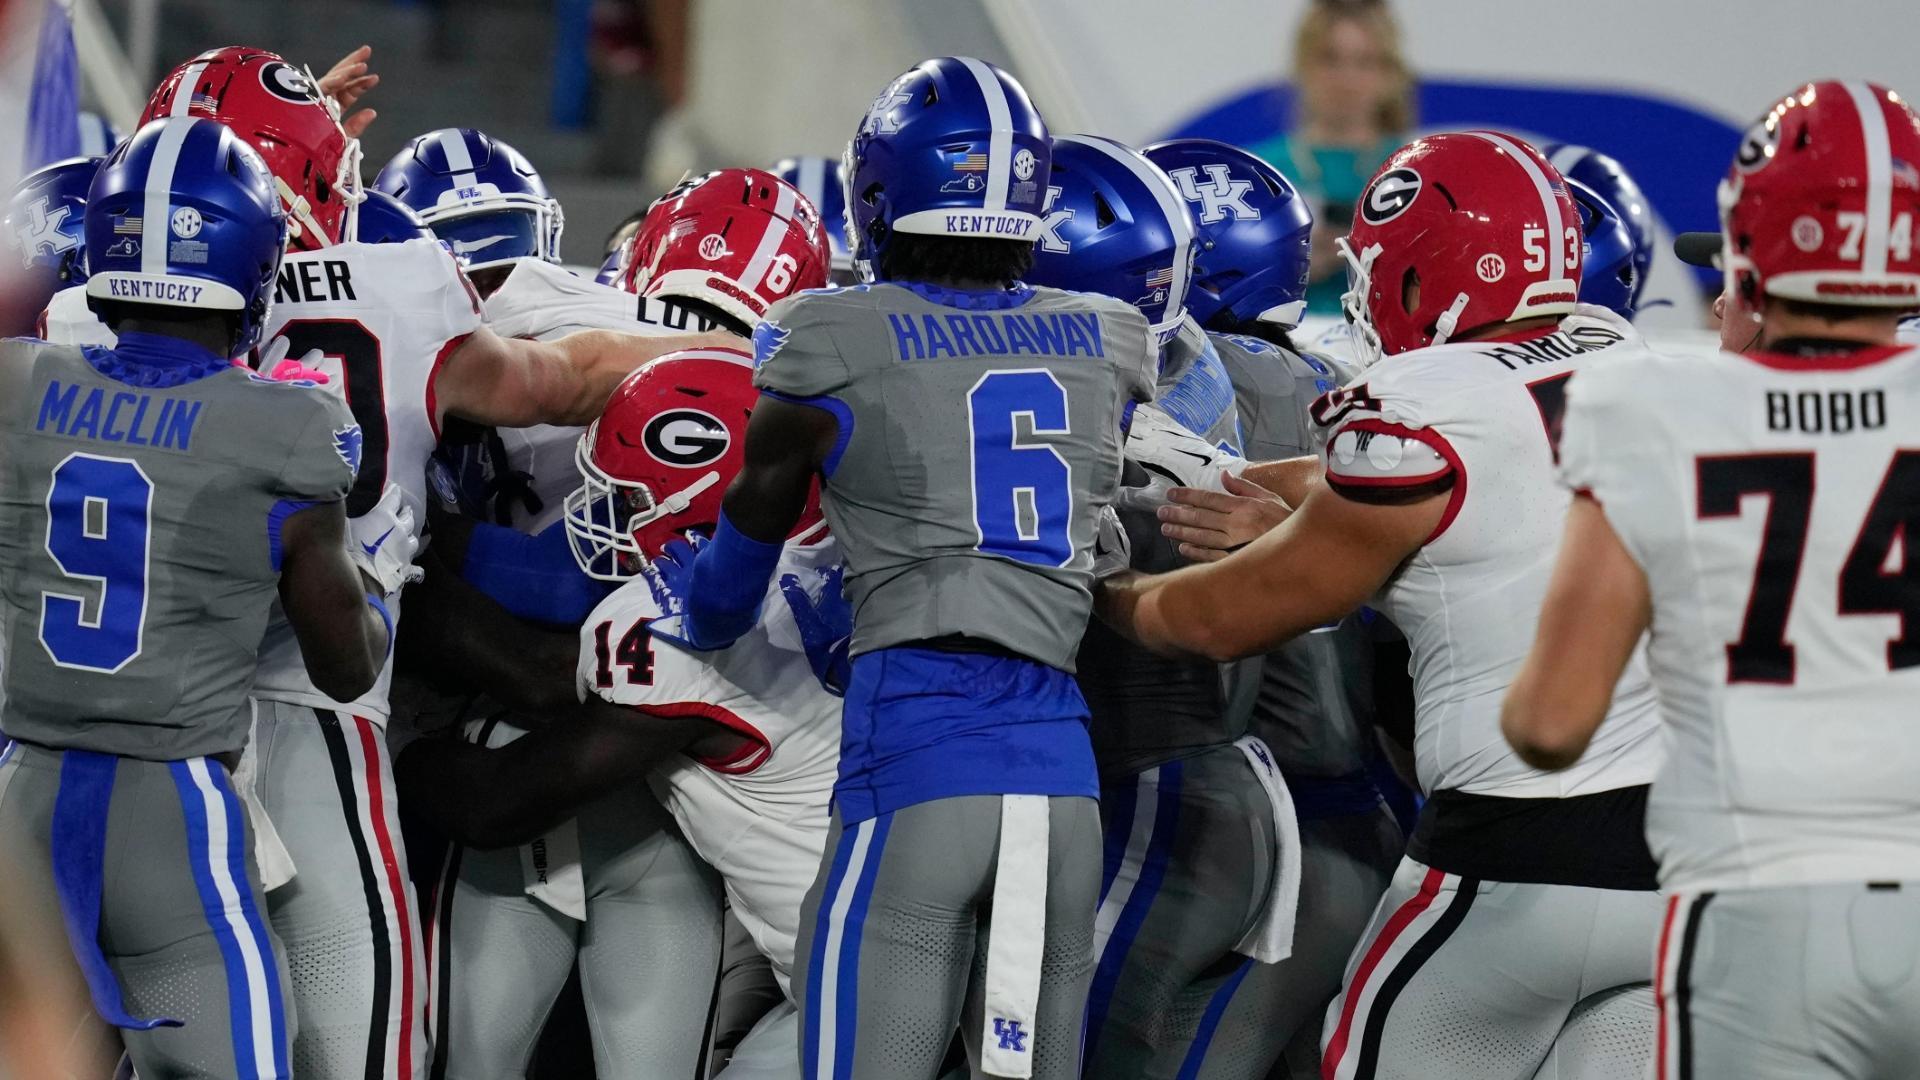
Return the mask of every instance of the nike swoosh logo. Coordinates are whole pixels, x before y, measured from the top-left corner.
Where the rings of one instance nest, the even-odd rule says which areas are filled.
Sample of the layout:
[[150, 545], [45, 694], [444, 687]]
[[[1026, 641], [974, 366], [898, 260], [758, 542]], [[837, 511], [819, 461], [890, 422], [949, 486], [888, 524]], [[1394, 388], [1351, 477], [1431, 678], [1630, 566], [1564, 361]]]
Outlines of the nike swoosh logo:
[[457, 254], [467, 254], [494, 245], [501, 241], [512, 239], [512, 234], [501, 234], [470, 241], [455, 240], [452, 245], [454, 250]]
[[369, 558], [376, 556], [379, 550], [395, 529], [391, 527], [370, 545], [361, 545], [365, 553]]

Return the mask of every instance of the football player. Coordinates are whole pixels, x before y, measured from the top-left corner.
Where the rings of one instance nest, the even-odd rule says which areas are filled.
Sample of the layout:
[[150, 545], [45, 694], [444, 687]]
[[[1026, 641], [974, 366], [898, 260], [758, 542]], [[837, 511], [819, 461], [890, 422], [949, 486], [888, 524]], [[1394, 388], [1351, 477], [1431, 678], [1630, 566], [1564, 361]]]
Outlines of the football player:
[[373, 188], [391, 195], [413, 210], [434, 233], [449, 245], [483, 299], [493, 294], [521, 260], [534, 259], [558, 266], [564, 215], [531, 162], [512, 146], [473, 128], [446, 128], [416, 136], [381, 169]]
[[[1263, 1077], [1279, 1052], [1243, 1045], [1242, 1032], [1201, 1031], [1209, 1001], [1250, 964], [1264, 914], [1293, 902], [1282, 890], [1283, 849], [1297, 859], [1298, 845], [1269, 751], [1247, 733], [1247, 711], [1230, 709], [1220, 667], [1206, 659], [1160, 657], [1096, 625], [1089, 626], [1078, 655], [1078, 679], [1090, 708], [1092, 740], [1101, 775], [1105, 874], [1095, 933], [1095, 973], [1088, 999], [1085, 1076], [1106, 1078], [1178, 1074]], [[1154, 409], [1205, 438], [1200, 447], [1237, 447], [1240, 431], [1233, 388], [1219, 355], [1186, 310], [1195, 246], [1193, 215], [1167, 175], [1137, 152], [1107, 138], [1055, 136], [1045, 219], [1028, 282], [1104, 294], [1135, 303], [1165, 343], [1155, 403], [1135, 410], [1127, 453], [1161, 422]], [[1118, 523], [1129, 532], [1131, 565], [1144, 570], [1168, 570], [1183, 562], [1160, 533], [1153, 504], [1122, 507]]]
[[1324, 1076], [1531, 1077], [1547, 1064], [1566, 1076], [1612, 1075], [1651, 1048], [1652, 1014], [1645, 962], [1658, 904], [1642, 823], [1646, 788], [1660, 755], [1645, 660], [1628, 667], [1592, 757], [1575, 770], [1548, 774], [1525, 765], [1500, 741], [1496, 703], [1521, 662], [1549, 576], [1547, 549], [1564, 519], [1569, 496], [1552, 479], [1554, 436], [1568, 378], [1644, 352], [1629, 325], [1608, 311], [1576, 306], [1583, 256], [1578, 212], [1557, 171], [1526, 143], [1492, 131], [1421, 138], [1389, 157], [1363, 194], [1345, 248], [1355, 280], [1347, 301], [1362, 354], [1374, 360], [1361, 381], [1323, 396], [1313, 407], [1319, 474], [1284, 463], [1260, 481], [1298, 507], [1281, 525], [1223, 561], [1159, 576], [1117, 575], [1100, 589], [1102, 615], [1149, 647], [1226, 659], [1261, 651], [1370, 603], [1407, 634], [1413, 655], [1418, 779], [1429, 796], [1407, 855], [1376, 912], [1324, 1024]]
[[847, 246], [845, 164], [838, 159], [816, 156], [800, 156], [782, 159], [771, 167], [771, 172], [797, 188], [817, 210], [830, 245], [832, 256], [831, 282], [835, 285], [855, 284], [858, 279], [853, 269], [851, 253]]
[[103, 159], [80, 157], [48, 165], [23, 178], [14, 188], [0, 219], [0, 232], [12, 257], [19, 259], [19, 273], [6, 274], [8, 295], [4, 303], [9, 318], [18, 318], [19, 325], [6, 327], [7, 334], [32, 332], [39, 325], [38, 336], [44, 338], [44, 308], [56, 292], [85, 282], [83, 218], [88, 190]]
[[[789, 540], [760, 625], [730, 650], [695, 655], [651, 639], [650, 626], [663, 612], [642, 572], [650, 557], [685, 534], [712, 530], [726, 480], [740, 468], [747, 417], [759, 405], [746, 352], [708, 348], [667, 356], [630, 377], [578, 445], [586, 482], [567, 502], [566, 526], [584, 571], [622, 584], [581, 626], [577, 688], [587, 704], [510, 743], [423, 740], [403, 753], [398, 768], [405, 797], [463, 844], [489, 848], [529, 837], [576, 816], [584, 824], [644, 775], [702, 858], [720, 872], [734, 913], [772, 964], [782, 993], [788, 993], [802, 901], [824, 851], [839, 747], [839, 703], [817, 681], [808, 655], [824, 646], [807, 615], [837, 591], [837, 551], [812, 509]], [[795, 1076], [798, 1071], [796, 1013], [790, 1006], [769, 1019], [736, 1051], [733, 1075]], [[624, 1019], [640, 1032], [686, 1036], [655, 1014]], [[605, 979], [641, 983], [625, 954], [610, 957]], [[706, 1009], [708, 997], [682, 980], [657, 988]], [[552, 675], [520, 663], [513, 677], [535, 683]], [[456, 896], [451, 938], [464, 934]], [[452, 1061], [465, 1055], [464, 1035], [456, 1033]], [[449, 1075], [481, 1074], [487, 1070], [449, 1068]], [[583, 969], [599, 962], [583, 953]]]
[[[644, 785], [630, 784], [592, 799], [567, 794], [573, 813], [536, 822], [539, 833], [503, 841], [501, 826], [460, 825], [433, 911], [436, 1058], [450, 1075], [496, 1076], [524, 1069], [543, 1020], [577, 960], [601, 1076], [686, 1075], [702, 1053], [720, 944], [720, 897], [709, 872]], [[495, 325], [499, 331], [551, 336], [574, 326], [620, 326], [659, 333], [658, 321], [728, 325], [744, 347], [751, 319], [781, 297], [825, 284], [829, 255], [819, 223], [798, 191], [764, 171], [734, 169], [690, 180], [658, 203], [635, 239], [637, 273], [624, 282], [642, 296], [577, 278], [537, 262], [519, 263], [488, 305], [519, 298]], [[729, 363], [657, 362], [625, 386], [585, 443], [576, 431], [566, 462], [553, 461], [556, 428], [504, 432], [509, 470], [532, 476], [527, 489], [565, 512], [572, 490], [551, 493], [556, 480], [569, 478], [605, 495], [609, 467], [622, 477], [621, 492], [652, 492], [673, 522], [642, 530], [654, 547], [688, 524], [713, 521], [722, 481], [709, 466], [731, 445], [727, 471], [737, 467], [737, 442], [719, 418], [732, 415], [706, 396], [732, 387], [751, 404], [750, 378], [736, 353], [716, 354]], [[511, 705], [535, 709], [548, 727], [568, 725], [568, 709], [538, 708], [537, 699], [572, 701], [571, 666], [557, 689], [538, 686], [552, 671], [510, 658], [511, 671], [485, 670], [500, 663], [496, 642], [470, 640], [448, 611], [437, 611], [426, 628], [438, 637], [436, 661], [460, 679], [486, 684]], [[619, 529], [642, 514], [612, 498], [580, 496], [561, 529], [560, 555], [570, 572], [621, 582], [634, 574], [610, 557]], [[625, 687], [646, 687], [646, 620], [623, 620], [611, 645], [588, 634], [585, 654], [627, 657]], [[500, 560], [511, 550], [522, 568], [544, 557], [545, 544], [508, 547], [496, 537], [506, 529], [481, 524], [465, 542], [463, 574], [473, 581], [475, 558]], [[501, 747], [499, 762], [552, 752], [538, 739], [521, 748], [522, 728], [496, 718], [469, 725], [480, 744]], [[701, 255], [705, 236], [733, 237], [742, 250], [714, 260]], [[564, 542], [588, 530], [597, 517], [605, 545], [591, 552]], [[584, 615], [555, 610], [551, 600], [535, 613], [543, 622], [579, 626]], [[792, 920], [811, 870], [796, 875]], [[630, 763], [628, 777], [645, 774], [654, 762]], [[521, 518], [514, 524], [538, 530], [543, 517]], [[485, 584], [498, 583], [506, 574], [488, 569]], [[460, 787], [452, 773], [431, 783]], [[532, 283], [553, 282], [542, 300]], [[513, 978], [498, 966], [511, 955]], [[613, 768], [595, 759], [581, 769]]]
[[[362, 434], [342, 402], [309, 383], [270, 382], [231, 362], [259, 341], [288, 228], [270, 174], [257, 154], [225, 127], [205, 119], [167, 119], [146, 125], [101, 166], [85, 214], [88, 302], [119, 336], [116, 347], [80, 349], [22, 340], [0, 345], [0, 447], [9, 466], [0, 482], [0, 562], [4, 562], [7, 698], [0, 722], [13, 740], [0, 749], [0, 828], [28, 858], [19, 877], [58, 893], [73, 948], [101, 1016], [117, 1027], [141, 1075], [291, 1076], [286, 956], [267, 925], [252, 798], [230, 773], [248, 737], [247, 691], [275, 595], [302, 647], [307, 676], [329, 693], [350, 699], [373, 685], [391, 641], [390, 599], [415, 540], [389, 516], [381, 536], [350, 533], [343, 506], [362, 452]], [[191, 249], [172, 242], [184, 231], [202, 239]]]
[[[1284, 778], [1300, 833], [1299, 899], [1291, 955], [1274, 965], [1243, 961], [1207, 1004], [1211, 1023], [1195, 1046], [1209, 1063], [1244, 1062], [1256, 1069], [1268, 1068], [1282, 1047], [1296, 1072], [1318, 1062], [1319, 1019], [1339, 988], [1346, 961], [1405, 847], [1405, 838], [1368, 770], [1377, 752], [1373, 726], [1385, 720], [1374, 683], [1396, 677], [1375, 669], [1404, 661], [1404, 646], [1378, 641], [1395, 635], [1383, 621], [1363, 612], [1300, 636], [1252, 663], [1250, 729], [1269, 748]], [[1203, 327], [1233, 382], [1245, 455], [1256, 462], [1283, 460], [1312, 452], [1310, 402], [1357, 374], [1337, 358], [1299, 349], [1291, 335], [1304, 310], [1312, 213], [1288, 180], [1256, 154], [1212, 140], [1182, 139], [1152, 145], [1143, 152], [1167, 171], [1195, 214], [1198, 252], [1187, 303], [1189, 318]], [[1179, 487], [1169, 493], [1175, 504], [1161, 509], [1162, 529], [1188, 556], [1214, 554], [1194, 547], [1190, 514], [1240, 497], [1221, 491]], [[1271, 495], [1226, 472], [1221, 481], [1265, 504]]]
[[978, 1070], [1005, 1075], [1076, 1076], [1100, 874], [1097, 776], [1086, 730], [1086, 704], [1070, 673], [1089, 609], [1096, 521], [1118, 486], [1123, 409], [1152, 395], [1158, 348], [1143, 316], [1128, 302], [1022, 285], [1041, 226], [1051, 153], [1044, 124], [1022, 88], [1008, 74], [974, 58], [942, 57], [918, 64], [887, 87], [869, 109], [847, 153], [853, 259], [873, 284], [807, 293], [776, 305], [755, 333], [759, 404], [712, 539], [691, 563], [658, 560], [677, 607], [665, 633], [701, 651], [723, 647], [751, 629], [782, 549], [816, 484], [843, 555], [855, 618], [832, 833], [802, 920], [794, 984], [800, 989], [806, 1076], [931, 1077], [958, 1025]]
[[[355, 519], [373, 510], [417, 516], [424, 512], [425, 466], [443, 420], [450, 416], [509, 425], [588, 421], [627, 370], [668, 350], [646, 338], [606, 333], [578, 334], [551, 344], [505, 339], [485, 327], [473, 289], [444, 247], [427, 239], [377, 245], [352, 242], [352, 210], [359, 200], [358, 148], [304, 72], [273, 53], [232, 46], [207, 52], [170, 72], [149, 100], [143, 117], [202, 116], [226, 123], [265, 159], [289, 222], [291, 250], [280, 268], [264, 336], [286, 340], [275, 347], [329, 376], [328, 391], [343, 394], [363, 432], [364, 454], [346, 509]], [[385, 741], [390, 666], [370, 692], [349, 703], [336, 700], [309, 680], [297, 637], [284, 619], [270, 622], [253, 691], [259, 717], [246, 773], [258, 768], [258, 791], [301, 876], [269, 894], [272, 922], [287, 951], [299, 1021], [293, 1061], [302, 1076], [412, 1075], [422, 1069], [424, 987], [417, 913], [394, 809]], [[191, 220], [168, 223], [167, 252], [189, 263], [205, 253]]]
[[1912, 242], [1920, 208], [1920, 120], [1898, 94], [1862, 81], [1818, 81], [1793, 90], [1749, 130], [1719, 190], [1728, 307], [1757, 316], [1760, 337], [1746, 353], [1680, 359], [1646, 355], [1584, 373], [1569, 387], [1560, 468], [1574, 500], [1532, 654], [1507, 695], [1503, 728], [1524, 759], [1544, 768], [1567, 768], [1598, 750], [1593, 741], [1619, 676], [1647, 632], [1670, 748], [1649, 800], [1646, 821], [1668, 898], [1654, 971], [1660, 1004], [1659, 1077], [1858, 1078], [1903, 1075], [1920, 1055], [1920, 984], [1911, 977], [1920, 862], [1920, 803], [1912, 784], [1920, 743], [1910, 718], [1920, 655], [1906, 634], [1917, 566], [1903, 553], [1920, 498], [1914, 439], [1919, 432], [1920, 350], [1895, 342], [1900, 313], [1920, 303], [1920, 254]]

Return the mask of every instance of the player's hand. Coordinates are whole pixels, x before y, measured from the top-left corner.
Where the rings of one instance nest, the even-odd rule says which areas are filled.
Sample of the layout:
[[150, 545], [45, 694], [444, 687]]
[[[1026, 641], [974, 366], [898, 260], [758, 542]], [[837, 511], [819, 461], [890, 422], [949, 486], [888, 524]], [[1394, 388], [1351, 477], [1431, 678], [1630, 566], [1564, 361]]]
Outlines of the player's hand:
[[370, 72], [371, 45], [362, 45], [337, 61], [329, 71], [318, 79], [319, 92], [334, 101], [342, 118], [342, 126], [348, 138], [359, 138], [378, 116], [377, 110], [365, 109], [348, 114], [360, 97], [380, 83], [380, 75]]
[[275, 337], [260, 354], [258, 370], [268, 378], [278, 381], [293, 381], [304, 380], [324, 385], [330, 382], [330, 377], [316, 366], [324, 361], [324, 353], [317, 348], [310, 350], [297, 360], [287, 357], [291, 343], [286, 337]]
[[366, 579], [384, 597], [394, 597], [406, 584], [424, 578], [424, 571], [412, 563], [419, 541], [413, 512], [403, 501], [401, 489], [389, 483], [378, 503], [365, 513], [348, 521], [350, 557]]
[[1181, 487], [1222, 490], [1222, 477], [1242, 472], [1248, 463], [1236, 455], [1217, 448], [1152, 405], [1141, 405], [1135, 410], [1123, 452], [1154, 478], [1146, 487], [1122, 488], [1115, 498], [1115, 507], [1131, 510], [1151, 510], [1166, 504], [1170, 490]]
[[652, 638], [666, 641], [686, 651], [707, 651], [692, 640], [685, 623], [686, 599], [691, 590], [693, 565], [700, 551], [708, 542], [707, 538], [691, 533], [688, 539], [671, 541], [643, 569], [643, 575], [662, 614], [648, 626]]
[[812, 670], [825, 689], [836, 696], [843, 696], [850, 677], [849, 645], [852, 628], [852, 611], [843, 591], [843, 567], [836, 566], [819, 574], [822, 582], [817, 599], [809, 594], [797, 574], [785, 574], [780, 578], [779, 587], [794, 617]]
[[1096, 519], [1096, 533], [1093, 551], [1094, 561], [1093, 572], [1096, 581], [1102, 580], [1131, 568], [1131, 542], [1130, 537], [1112, 506], [1102, 508]]
[[1226, 475], [1222, 478], [1225, 492], [1176, 487], [1169, 492], [1169, 504], [1158, 508], [1162, 534], [1178, 543], [1179, 553], [1188, 560], [1214, 562], [1282, 523], [1293, 512], [1279, 496], [1238, 475]]

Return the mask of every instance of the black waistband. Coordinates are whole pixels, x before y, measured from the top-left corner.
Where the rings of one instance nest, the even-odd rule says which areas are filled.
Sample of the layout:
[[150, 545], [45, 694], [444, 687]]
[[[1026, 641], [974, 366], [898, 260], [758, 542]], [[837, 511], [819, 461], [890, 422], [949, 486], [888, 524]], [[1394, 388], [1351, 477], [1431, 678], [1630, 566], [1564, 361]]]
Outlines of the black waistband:
[[952, 633], [930, 638], [918, 639], [899, 643], [888, 648], [910, 648], [952, 653], [984, 655], [1040, 663], [1031, 657], [991, 640], [959, 633]]
[[1424, 805], [1407, 850], [1411, 858], [1444, 872], [1498, 882], [1553, 884], [1628, 890], [1657, 889], [1657, 867], [1645, 840], [1646, 784], [1569, 798], [1507, 798], [1439, 790]]

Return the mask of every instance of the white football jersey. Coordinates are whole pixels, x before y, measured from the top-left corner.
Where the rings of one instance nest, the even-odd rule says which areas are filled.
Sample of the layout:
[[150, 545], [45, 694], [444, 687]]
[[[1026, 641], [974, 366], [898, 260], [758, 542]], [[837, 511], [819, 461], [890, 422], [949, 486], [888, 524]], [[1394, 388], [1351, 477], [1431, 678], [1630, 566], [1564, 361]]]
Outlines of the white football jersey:
[[1920, 317], [1913, 317], [1902, 321], [1897, 330], [1897, 339], [1903, 343], [1913, 345], [1920, 345]]
[[735, 913], [773, 966], [783, 991], [788, 989], [802, 902], [818, 871], [827, 836], [830, 803], [839, 763], [841, 701], [821, 688], [807, 660], [793, 615], [777, 584], [791, 573], [817, 594], [821, 573], [839, 562], [838, 546], [830, 539], [808, 545], [787, 545], [755, 628], [725, 651], [695, 654], [649, 640], [647, 624], [662, 613], [645, 581], [626, 584], [601, 603], [583, 624], [578, 683], [583, 701], [589, 693], [638, 710], [633, 722], [647, 723], [647, 714], [704, 716], [748, 738], [744, 751], [724, 761], [681, 756], [649, 777], [655, 790], [700, 856], [721, 874]]
[[84, 284], [61, 289], [54, 294], [40, 318], [40, 336], [51, 343], [65, 345], [90, 345], [112, 347], [117, 341], [115, 335], [95, 315], [88, 305]]
[[[709, 319], [658, 298], [648, 299], [578, 276], [561, 267], [535, 259], [520, 259], [502, 285], [483, 304], [490, 327], [501, 336], [550, 340], [583, 330], [606, 329], [644, 336], [704, 332], [714, 327]], [[527, 428], [498, 430], [511, 470], [529, 476], [529, 488], [541, 505], [537, 513], [518, 501], [510, 501], [511, 524], [525, 532], [537, 533], [563, 516], [565, 498], [582, 482], [575, 461], [575, 444], [584, 428], [541, 425]]]
[[[426, 469], [438, 437], [433, 381], [442, 360], [482, 323], [478, 297], [452, 257], [439, 242], [422, 238], [395, 244], [346, 243], [311, 252], [289, 253], [282, 264], [264, 340], [286, 337], [289, 357], [299, 359], [316, 349], [323, 355], [315, 366], [330, 377], [326, 389], [343, 394], [364, 434], [360, 471], [346, 505], [350, 516], [371, 509], [388, 482], [400, 488], [418, 523], [426, 522]], [[392, 670], [390, 659], [373, 688], [350, 706], [334, 702], [312, 686], [290, 624], [276, 611], [262, 642], [255, 697], [355, 713], [385, 724]], [[397, 598], [389, 605], [394, 619], [401, 617]]]
[[1920, 348], [1903, 345], [1821, 357], [1636, 355], [1580, 376], [1570, 387], [1561, 456], [1566, 482], [1594, 493], [1616, 533], [1646, 574], [1654, 602], [1650, 657], [1667, 731], [1668, 759], [1649, 795], [1648, 833], [1665, 888], [1687, 890], [1920, 879], [1920, 641], [1920, 552], [1909, 545], [1920, 502]]
[[1616, 690], [1612, 710], [1580, 763], [1559, 773], [1537, 771], [1516, 758], [1499, 730], [1503, 695], [1529, 652], [1558, 549], [1571, 494], [1556, 478], [1554, 442], [1569, 377], [1647, 352], [1631, 325], [1604, 310], [1582, 306], [1551, 334], [1522, 341], [1445, 344], [1387, 357], [1364, 371], [1359, 381], [1324, 396], [1312, 406], [1315, 440], [1334, 489], [1438, 490], [1452, 478], [1445, 514], [1431, 538], [1388, 580], [1372, 602], [1408, 639], [1416, 700], [1416, 765], [1421, 788], [1508, 797], [1573, 797], [1649, 783], [1658, 767], [1657, 714], [1643, 651], [1638, 651]]

